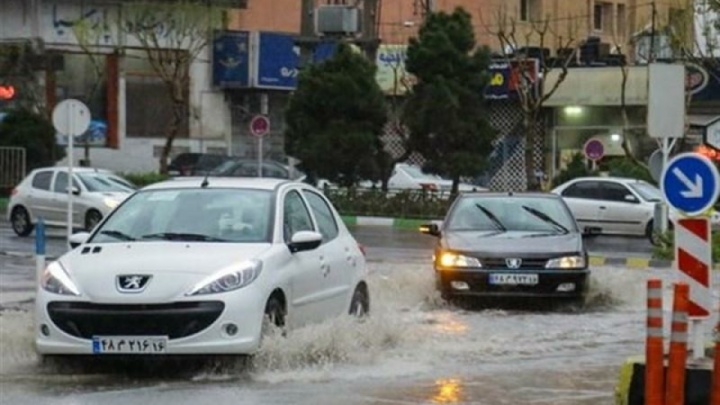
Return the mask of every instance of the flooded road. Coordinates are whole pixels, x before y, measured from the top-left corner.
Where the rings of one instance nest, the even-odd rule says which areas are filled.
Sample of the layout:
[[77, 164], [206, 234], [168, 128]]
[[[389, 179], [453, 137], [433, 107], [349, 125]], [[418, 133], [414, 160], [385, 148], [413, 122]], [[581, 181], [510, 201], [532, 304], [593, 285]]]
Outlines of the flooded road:
[[526, 309], [462, 309], [445, 304], [435, 292], [432, 270], [424, 251], [407, 251], [405, 255], [380, 257], [371, 261], [372, 316], [362, 322], [344, 318], [289, 332], [288, 337], [272, 337], [248, 366], [242, 362], [205, 365], [203, 369], [185, 373], [174, 365], [165, 365], [162, 373], [139, 373], [139, 368], [87, 370], [81, 369], [68, 370], [39, 364], [32, 347], [32, 305], [20, 292], [15, 303], [5, 301], [0, 317], [0, 404], [123, 404], [345, 404], [613, 404], [613, 391], [620, 365], [629, 356], [643, 353], [645, 281], [648, 276], [663, 277], [666, 285], [666, 304], [669, 310], [672, 275], [669, 270], [640, 271], [617, 268], [594, 268], [590, 299], [586, 308]]

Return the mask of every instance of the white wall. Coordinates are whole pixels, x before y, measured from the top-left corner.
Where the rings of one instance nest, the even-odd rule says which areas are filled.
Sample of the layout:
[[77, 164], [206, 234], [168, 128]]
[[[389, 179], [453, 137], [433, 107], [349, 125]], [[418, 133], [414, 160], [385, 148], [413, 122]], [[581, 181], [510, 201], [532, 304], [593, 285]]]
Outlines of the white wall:
[[[137, 45], [137, 41], [132, 38], [121, 38], [118, 29], [112, 24], [118, 20], [119, 7], [115, 5], [99, 5], [81, 1], [43, 0], [0, 0], [0, 41], [37, 36], [42, 36], [46, 49], [79, 50], [76, 37], [68, 25], [86, 16], [93, 24], [110, 24], [107, 34], [99, 36], [97, 44], [106, 52], [119, 44]], [[208, 148], [226, 148], [230, 141], [231, 135], [230, 109], [225, 100], [223, 92], [211, 89], [212, 77], [209, 50], [205, 50], [191, 68], [190, 101], [190, 139], [179, 139], [174, 142], [174, 146], [189, 147], [191, 151], [204, 151]], [[125, 82], [122, 71], [118, 87], [119, 149], [92, 148], [90, 155], [93, 165], [118, 171], [127, 172], [153, 171], [158, 169], [158, 158], [153, 156], [153, 147], [164, 144], [163, 133], [156, 138], [130, 138], [126, 137]], [[83, 156], [81, 147], [76, 149], [75, 157]], [[37, 2], [37, 8], [33, 11], [33, 4]]]

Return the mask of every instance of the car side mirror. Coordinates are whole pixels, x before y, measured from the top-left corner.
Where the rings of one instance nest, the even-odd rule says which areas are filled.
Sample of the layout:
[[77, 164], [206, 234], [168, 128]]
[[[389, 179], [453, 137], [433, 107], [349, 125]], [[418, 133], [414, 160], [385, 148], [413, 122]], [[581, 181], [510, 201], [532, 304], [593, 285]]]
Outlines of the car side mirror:
[[636, 203], [638, 202], [638, 200], [635, 196], [631, 194], [627, 194], [624, 199], [629, 202]]
[[585, 238], [592, 238], [596, 237], [601, 234], [602, 230], [602, 228], [598, 227], [585, 227], [583, 230], [582, 237]]
[[419, 227], [421, 233], [430, 235], [435, 236], [440, 236], [441, 233], [438, 225], [434, 223], [430, 223], [428, 224], [424, 224]]
[[69, 244], [71, 249], [74, 249], [87, 241], [90, 235], [90, 233], [86, 232], [79, 232], [70, 236], [69, 240]]
[[71, 193], [74, 195], [80, 195], [81, 191], [77, 186], [73, 186], [71, 189]]
[[311, 231], [299, 231], [292, 235], [291, 240], [288, 244], [289, 249], [293, 253], [297, 253], [297, 252], [313, 250], [320, 246], [323, 238], [321, 234], [317, 232]]

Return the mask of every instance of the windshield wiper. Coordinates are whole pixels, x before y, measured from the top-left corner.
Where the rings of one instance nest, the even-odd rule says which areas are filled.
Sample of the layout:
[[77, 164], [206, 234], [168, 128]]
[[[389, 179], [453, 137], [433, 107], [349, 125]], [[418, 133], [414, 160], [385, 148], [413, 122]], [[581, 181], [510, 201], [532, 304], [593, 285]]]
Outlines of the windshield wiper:
[[545, 213], [534, 208], [529, 207], [523, 205], [522, 208], [541, 220], [554, 226], [558, 229], [563, 233], [567, 234], [569, 232], [568, 228], [561, 224], [557, 221]]
[[483, 212], [494, 224], [500, 231], [505, 232], [507, 231], [507, 229], [504, 225], [498, 218], [498, 217], [485, 207], [477, 203], [474, 205]]
[[156, 239], [184, 241], [196, 241], [219, 242], [224, 242], [228, 241], [224, 239], [202, 234], [190, 233], [179, 233], [166, 232], [162, 233], [158, 233], [143, 235], [140, 239]]
[[115, 238], [118, 239], [126, 241], [133, 241], [136, 239], [135, 238], [120, 231], [116, 230], [104, 230], [100, 232], [100, 234], [105, 235], [107, 235]]

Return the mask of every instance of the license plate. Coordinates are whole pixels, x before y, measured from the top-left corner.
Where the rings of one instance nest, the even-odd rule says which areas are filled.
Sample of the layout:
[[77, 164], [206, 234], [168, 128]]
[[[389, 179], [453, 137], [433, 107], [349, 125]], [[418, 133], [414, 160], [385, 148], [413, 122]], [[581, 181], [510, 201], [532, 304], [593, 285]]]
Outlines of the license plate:
[[539, 278], [537, 274], [523, 274], [501, 273], [494, 273], [489, 275], [489, 283], [495, 285], [537, 285], [539, 281]]
[[95, 336], [92, 340], [92, 345], [93, 353], [98, 354], [162, 354], [166, 352], [168, 338], [165, 336]]

